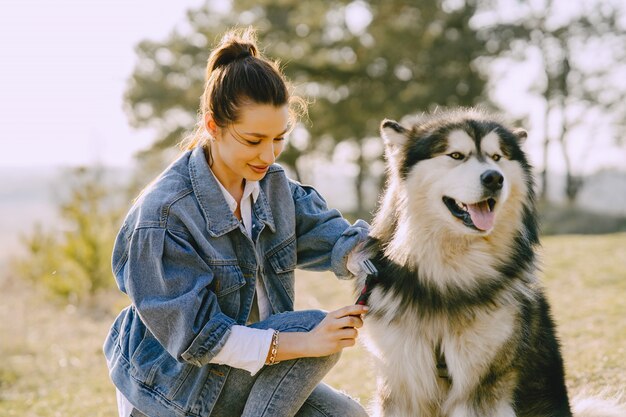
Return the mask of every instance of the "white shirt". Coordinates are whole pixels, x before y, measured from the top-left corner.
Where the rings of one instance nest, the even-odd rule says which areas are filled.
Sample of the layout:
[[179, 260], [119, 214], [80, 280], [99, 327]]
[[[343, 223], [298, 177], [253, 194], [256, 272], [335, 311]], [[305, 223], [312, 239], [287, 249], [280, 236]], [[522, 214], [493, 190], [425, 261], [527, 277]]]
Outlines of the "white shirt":
[[[230, 333], [222, 349], [211, 359], [210, 363], [222, 364], [249, 371], [252, 375], [256, 374], [264, 365], [272, 341], [273, 329], [262, 330], [239, 325], [233, 325]], [[261, 191], [258, 181], [246, 181], [242, 198], [240, 210], [243, 224], [247, 234], [251, 237], [253, 225], [252, 216], [252, 206]], [[257, 297], [258, 313], [259, 320], [264, 320], [271, 314], [272, 310], [265, 288], [261, 279], [257, 279], [255, 288]], [[121, 392], [117, 390], [118, 412], [120, 417], [129, 417], [134, 407]], [[234, 213], [237, 207], [237, 202], [216, 177], [215, 177], [230, 209]]]
[[[252, 220], [252, 205], [257, 199], [260, 192], [260, 187], [258, 181], [246, 181], [241, 201], [241, 218], [248, 236], [252, 237], [252, 229], [254, 226]], [[265, 320], [271, 313], [271, 306], [263, 283], [260, 279], [256, 279], [256, 293], [258, 300], [258, 312], [259, 320]], [[216, 178], [224, 197], [232, 212], [234, 213], [237, 207], [237, 202], [234, 198]]]
[[[244, 326], [234, 325], [225, 344], [215, 357], [211, 359], [210, 363], [224, 364], [249, 371], [252, 375], [256, 374], [264, 366], [272, 339], [273, 330], [269, 329], [265, 330], [255, 329]], [[253, 223], [252, 218], [252, 206], [261, 191], [258, 181], [246, 181], [240, 205], [241, 218], [248, 236], [252, 236]], [[264, 320], [271, 314], [272, 309], [263, 283], [259, 276], [255, 287], [257, 299], [259, 320]], [[238, 206], [236, 200], [216, 178], [225, 199], [233, 214]]]

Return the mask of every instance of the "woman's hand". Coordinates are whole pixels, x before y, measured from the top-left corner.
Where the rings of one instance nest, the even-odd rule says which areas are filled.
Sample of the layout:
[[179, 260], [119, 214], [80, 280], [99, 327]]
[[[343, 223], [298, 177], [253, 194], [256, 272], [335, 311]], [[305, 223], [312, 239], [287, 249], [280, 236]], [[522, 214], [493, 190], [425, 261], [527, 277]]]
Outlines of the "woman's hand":
[[[361, 305], [351, 305], [328, 313], [324, 319], [310, 332], [280, 332], [279, 337], [279, 343], [276, 358], [276, 362], [303, 357], [316, 357], [327, 356], [339, 352], [344, 348], [355, 345], [358, 334], [358, 329], [364, 325], [361, 316], [368, 311], [368, 307]], [[268, 361], [270, 354], [268, 351]]]
[[368, 307], [360, 305], [350, 305], [334, 311], [329, 312], [323, 320], [312, 330], [307, 334], [310, 338], [310, 355], [315, 357], [331, 355], [340, 351], [346, 347], [354, 346], [358, 335], [358, 328], [363, 327], [363, 321], [360, 314], [366, 314]]

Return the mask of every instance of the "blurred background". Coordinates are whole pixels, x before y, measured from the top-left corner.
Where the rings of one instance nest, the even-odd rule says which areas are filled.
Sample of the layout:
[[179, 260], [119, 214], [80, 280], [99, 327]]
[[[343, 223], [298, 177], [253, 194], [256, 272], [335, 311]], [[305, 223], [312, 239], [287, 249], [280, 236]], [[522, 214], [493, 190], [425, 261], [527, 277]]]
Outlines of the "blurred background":
[[[383, 118], [397, 119], [441, 106], [482, 106], [504, 115], [512, 124], [529, 130], [525, 147], [536, 173], [546, 260], [543, 275], [562, 328], [566, 358], [575, 362], [568, 381], [572, 388], [626, 385], [623, 358], [626, 332], [626, 152], [626, 4], [619, 0], [255, 0], [192, 0], [169, 2], [162, 0], [56, 0], [3, 0], [0, 4], [0, 262], [0, 414], [10, 416], [115, 415], [115, 401], [100, 348], [112, 319], [129, 301], [117, 292], [109, 267], [113, 240], [134, 195], [178, 155], [176, 143], [194, 127], [208, 54], [223, 32], [229, 28], [255, 26], [264, 55], [278, 60], [299, 94], [310, 101], [309, 114], [288, 138], [288, 147], [279, 160], [294, 178], [316, 186], [329, 203], [350, 219], [371, 219], [385, 177], [378, 127]], [[301, 272], [298, 305], [303, 308], [334, 308], [353, 301], [349, 286]], [[345, 355], [330, 381], [367, 402], [371, 396], [374, 377], [358, 382], [366, 359], [361, 349]]]

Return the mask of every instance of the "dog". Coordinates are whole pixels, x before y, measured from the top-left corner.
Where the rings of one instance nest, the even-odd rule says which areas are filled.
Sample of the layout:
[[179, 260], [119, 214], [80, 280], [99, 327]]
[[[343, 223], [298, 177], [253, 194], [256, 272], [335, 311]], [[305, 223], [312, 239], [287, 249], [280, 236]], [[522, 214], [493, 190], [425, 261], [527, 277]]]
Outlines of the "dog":
[[[387, 168], [387, 182], [372, 223], [369, 241], [364, 248], [377, 270], [377, 275], [357, 278], [356, 291], [366, 298], [370, 309], [365, 318], [364, 343], [375, 359], [378, 376], [374, 414], [383, 417], [572, 417], [571, 406], [565, 384], [564, 365], [549, 305], [537, 277], [536, 252], [539, 245], [539, 235], [532, 168], [521, 146], [528, 135], [524, 129], [512, 129], [496, 117], [480, 109], [457, 108], [412, 117], [401, 123], [386, 118], [381, 125]], [[626, 416], [626, 409], [618, 403], [596, 399], [579, 402], [577, 416]]]

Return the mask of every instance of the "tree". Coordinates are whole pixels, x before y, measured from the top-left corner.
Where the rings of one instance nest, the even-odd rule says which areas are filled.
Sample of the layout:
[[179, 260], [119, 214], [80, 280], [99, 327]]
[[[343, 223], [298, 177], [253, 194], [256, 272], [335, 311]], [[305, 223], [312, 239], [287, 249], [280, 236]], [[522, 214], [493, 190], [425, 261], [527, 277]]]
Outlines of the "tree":
[[[590, 2], [553, 0], [522, 2], [496, 1], [483, 1], [479, 20], [486, 23], [479, 31], [485, 40], [493, 56], [510, 60], [515, 65], [530, 60], [534, 55], [541, 68], [540, 75], [530, 86], [531, 90], [542, 97], [544, 104], [543, 129], [542, 198], [546, 198], [548, 188], [549, 150], [552, 144], [557, 144], [564, 162], [566, 176], [565, 195], [570, 202], [574, 201], [582, 183], [582, 169], [585, 158], [592, 154], [595, 146], [603, 136], [612, 133], [614, 142], [621, 140], [617, 133], [626, 120], [626, 85], [623, 81], [624, 76], [626, 52], [623, 46], [626, 41], [626, 33], [624, 25], [624, 5], [618, 1], [594, 1]], [[575, 156], [573, 150], [576, 138], [583, 138], [587, 143], [584, 151]], [[613, 126], [613, 132], [607, 133], [599, 128], [604, 124]], [[535, 109], [527, 109], [526, 118], [530, 118], [529, 113]], [[589, 133], [583, 136], [584, 129]]]
[[175, 32], [164, 42], [143, 41], [137, 48], [139, 62], [132, 76], [126, 98], [131, 119], [136, 126], [158, 126], [159, 137], [151, 151], [155, 152], [172, 145], [193, 125], [204, 78], [204, 69], [210, 46], [220, 33], [233, 26], [255, 25], [266, 55], [279, 59], [302, 94], [314, 100], [304, 139], [290, 145], [280, 161], [298, 173], [298, 159], [302, 153], [323, 150], [329, 154], [340, 140], [355, 144], [355, 162], [359, 168], [355, 187], [359, 207], [363, 209], [362, 183], [372, 161], [368, 160], [363, 149], [364, 139], [378, 135], [378, 126], [384, 117], [400, 118], [406, 114], [427, 110], [438, 105], [471, 105], [480, 99], [485, 84], [472, 62], [484, 53], [483, 44], [468, 24], [476, 8], [471, 2], [462, 2], [454, 7], [449, 2], [396, 0], [380, 1], [352, 1], [244, 0], [235, 2], [230, 10], [216, 11], [210, 4], [188, 13], [188, 34]]

